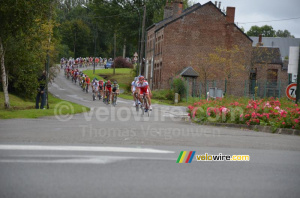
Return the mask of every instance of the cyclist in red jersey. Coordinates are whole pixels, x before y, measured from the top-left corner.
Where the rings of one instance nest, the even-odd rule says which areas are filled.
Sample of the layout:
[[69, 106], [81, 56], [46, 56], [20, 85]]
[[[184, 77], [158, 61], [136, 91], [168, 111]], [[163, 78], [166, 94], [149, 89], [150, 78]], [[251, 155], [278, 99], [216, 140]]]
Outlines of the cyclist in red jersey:
[[139, 90], [137, 91], [139, 92], [138, 96], [141, 103], [142, 103], [142, 97], [144, 93], [147, 98], [149, 102], [149, 109], [152, 110], [151, 102], [151, 98], [149, 97], [152, 95], [148, 82], [143, 78], [145, 77], [141, 76], [140, 75], [139, 80], [136, 86]]
[[[108, 97], [110, 98], [108, 98], [110, 102], [112, 90], [112, 85], [110, 80], [108, 80], [105, 84], [104, 92], [105, 90], [105, 92], [109, 92], [109, 93]], [[109, 101], [108, 103], [110, 103]]]

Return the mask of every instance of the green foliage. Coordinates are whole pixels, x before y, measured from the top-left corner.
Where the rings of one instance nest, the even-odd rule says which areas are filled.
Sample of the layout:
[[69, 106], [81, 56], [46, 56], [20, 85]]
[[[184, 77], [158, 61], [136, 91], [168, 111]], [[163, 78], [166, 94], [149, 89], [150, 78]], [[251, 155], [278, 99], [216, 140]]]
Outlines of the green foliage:
[[[8, 88], [9, 92], [13, 92], [23, 97], [29, 98], [33, 98], [36, 92], [38, 86], [37, 79], [45, 66], [46, 58], [46, 52], [48, 51], [51, 57], [55, 58], [57, 54], [54, 48], [57, 41], [53, 36], [53, 20], [49, 20], [53, 14], [54, 0], [47, 0], [43, 1], [35, 0], [30, 1], [22, 0], [16, 1], [9, 0], [5, 1], [1, 1], [0, 14], [0, 22], [1, 26], [0, 31], [0, 36], [3, 43], [5, 53], [4, 56], [4, 60], [6, 71], [8, 78]], [[52, 41], [49, 46], [49, 39], [51, 35]], [[53, 62], [52, 58], [50, 61]]]
[[276, 36], [278, 37], [282, 37], [295, 38], [292, 34], [291, 36], [291, 33], [287, 30], [282, 31], [284, 30], [279, 30], [276, 32]]
[[265, 37], [275, 37], [276, 35], [276, 31], [272, 29], [274, 28], [271, 26], [265, 25], [260, 27], [258, 26], [252, 26], [248, 32], [246, 34], [249, 36], [259, 36], [260, 34], [264, 36]]
[[175, 77], [172, 82], [172, 85], [171, 86], [174, 93], [178, 93], [180, 95], [180, 99], [182, 99], [184, 95], [186, 95], [187, 88], [186, 90], [186, 88], [187, 86], [185, 81], [184, 78], [180, 77]]
[[155, 90], [153, 91], [152, 92], [152, 97], [153, 99], [164, 100], [169, 100], [173, 101], [174, 99], [174, 94], [175, 94], [173, 90]]
[[254, 36], [258, 37], [260, 34], [265, 37], [283, 37], [296, 38], [287, 30], [279, 30], [275, 31], [272, 26], [265, 25], [260, 27], [258, 26], [252, 26], [248, 32], [246, 34], [249, 36]]

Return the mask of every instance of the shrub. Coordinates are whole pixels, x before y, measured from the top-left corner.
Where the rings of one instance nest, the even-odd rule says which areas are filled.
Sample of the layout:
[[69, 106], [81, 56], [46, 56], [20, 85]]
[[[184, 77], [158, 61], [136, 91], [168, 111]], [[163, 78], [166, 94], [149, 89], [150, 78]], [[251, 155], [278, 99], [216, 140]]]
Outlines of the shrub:
[[185, 80], [181, 77], [175, 77], [172, 82], [172, 89], [174, 93], [178, 93], [180, 96], [180, 98], [184, 98], [183, 97], [186, 93], [186, 84]]
[[125, 58], [121, 57], [117, 57], [114, 61], [114, 63], [113, 63], [116, 69], [117, 68], [133, 68], [133, 65], [126, 60]]
[[154, 90], [156, 91], [152, 91], [152, 98], [160, 100], [169, 100], [173, 101], [174, 99], [174, 92], [171, 90]]

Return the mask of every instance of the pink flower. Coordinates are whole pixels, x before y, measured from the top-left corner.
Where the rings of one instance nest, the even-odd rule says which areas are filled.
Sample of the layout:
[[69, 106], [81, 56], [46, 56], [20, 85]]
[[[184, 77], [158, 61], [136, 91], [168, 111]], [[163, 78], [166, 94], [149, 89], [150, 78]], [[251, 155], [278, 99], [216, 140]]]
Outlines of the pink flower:
[[278, 110], [280, 110], [280, 108], [281, 107], [277, 106], [273, 109]]
[[287, 123], [283, 122], [282, 121], [282, 125], [285, 125]]
[[294, 119], [295, 124], [296, 123], [299, 123], [299, 120], [298, 119]]
[[252, 118], [256, 118], [257, 116], [255, 112], [253, 112], [251, 116]]

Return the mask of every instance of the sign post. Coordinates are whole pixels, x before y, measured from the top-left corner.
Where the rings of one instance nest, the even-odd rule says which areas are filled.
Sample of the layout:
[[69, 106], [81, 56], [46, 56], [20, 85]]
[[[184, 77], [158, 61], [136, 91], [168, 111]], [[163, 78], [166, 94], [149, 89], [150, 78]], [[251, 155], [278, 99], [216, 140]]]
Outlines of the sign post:
[[287, 86], [286, 91], [286, 96], [290, 99], [294, 101], [296, 101], [296, 95], [297, 87], [297, 83], [291, 83], [291, 84]]
[[[296, 103], [297, 104], [300, 99], [300, 60], [300, 52], [299, 47], [290, 47], [289, 54], [289, 60], [288, 69], [288, 73], [292, 74], [292, 82], [294, 82], [287, 87], [295, 83], [296, 85], [297, 90], [295, 95], [296, 95], [295, 99], [294, 100]], [[287, 94], [288, 98], [290, 97]], [[294, 77], [297, 76], [297, 78]]]

